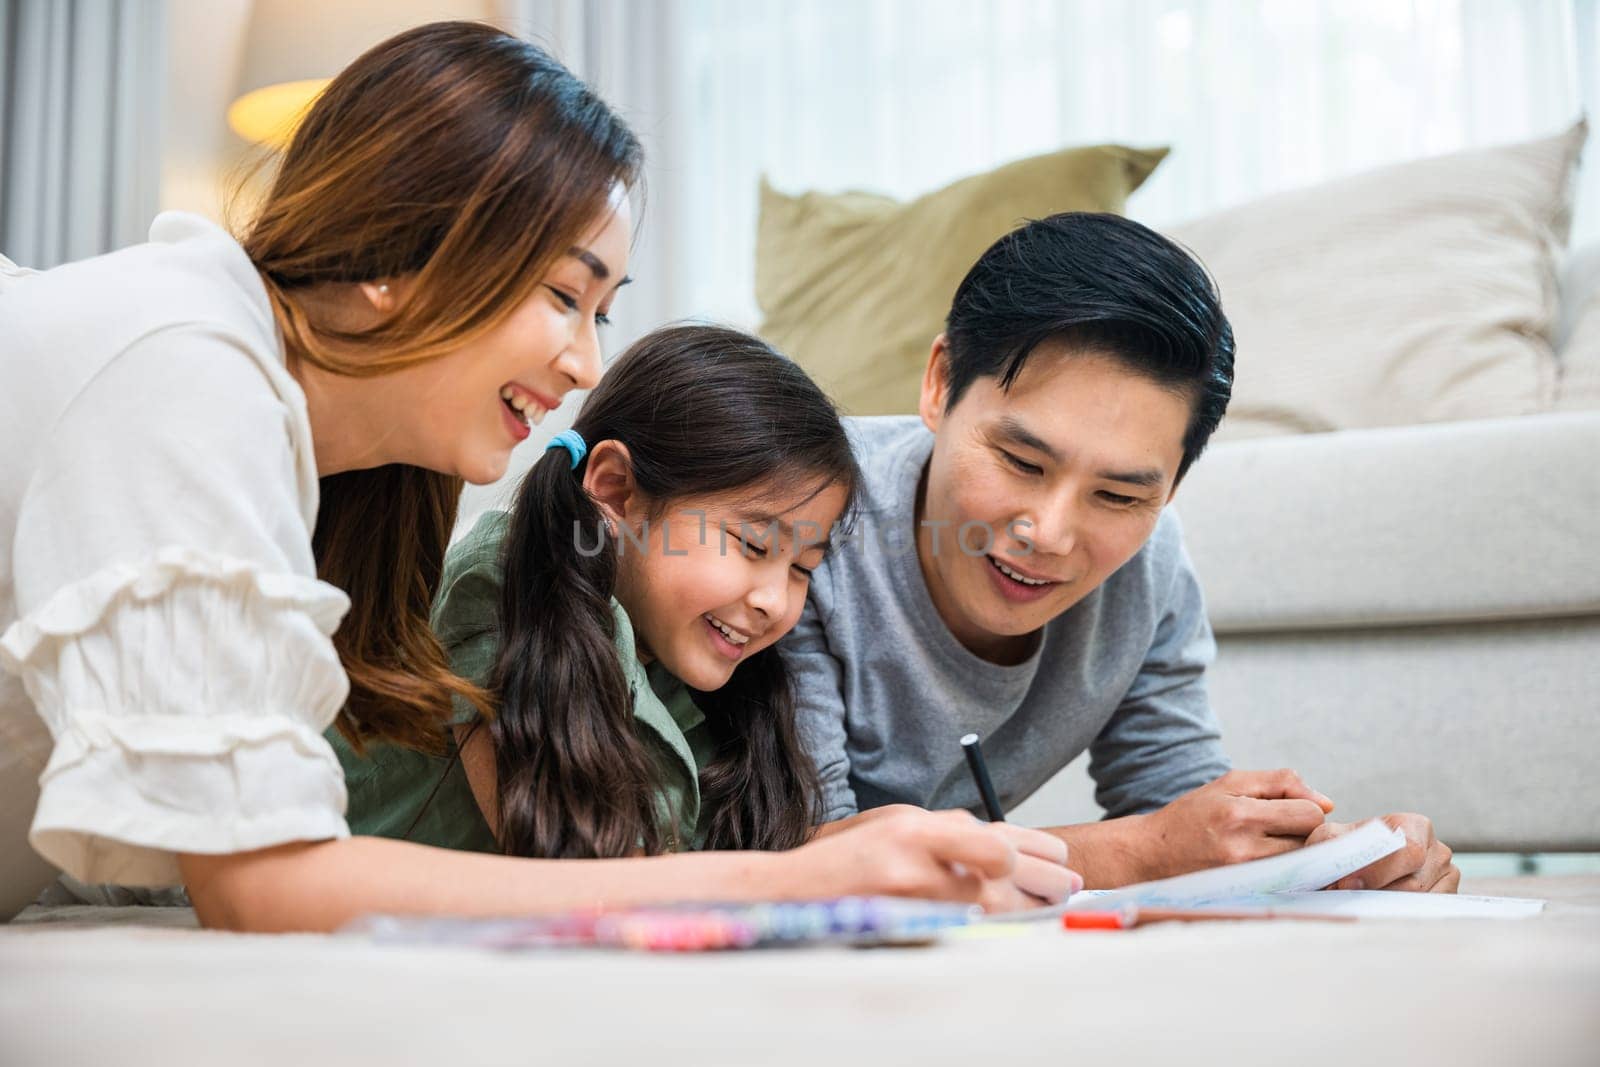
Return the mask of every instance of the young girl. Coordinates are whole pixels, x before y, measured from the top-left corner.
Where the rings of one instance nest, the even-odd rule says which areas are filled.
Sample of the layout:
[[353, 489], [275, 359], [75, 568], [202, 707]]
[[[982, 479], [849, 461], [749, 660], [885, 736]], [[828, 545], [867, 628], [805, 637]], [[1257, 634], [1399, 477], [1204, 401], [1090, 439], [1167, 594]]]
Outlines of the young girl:
[[450, 554], [433, 620], [458, 672], [495, 694], [497, 708], [487, 721], [468, 708], [458, 717], [459, 752], [436, 758], [394, 746], [360, 756], [334, 738], [346, 765], [352, 827], [447, 846], [547, 857], [611, 857], [690, 849], [790, 849], [808, 840], [816, 808], [815, 773], [797, 737], [792, 693], [776, 643], [799, 619], [811, 571], [846, 511], [858, 476], [847, 437], [829, 401], [798, 367], [753, 337], [720, 327], [682, 326], [657, 331], [629, 349], [586, 402], [573, 429], [559, 438], [525, 478], [511, 514], [490, 512]]

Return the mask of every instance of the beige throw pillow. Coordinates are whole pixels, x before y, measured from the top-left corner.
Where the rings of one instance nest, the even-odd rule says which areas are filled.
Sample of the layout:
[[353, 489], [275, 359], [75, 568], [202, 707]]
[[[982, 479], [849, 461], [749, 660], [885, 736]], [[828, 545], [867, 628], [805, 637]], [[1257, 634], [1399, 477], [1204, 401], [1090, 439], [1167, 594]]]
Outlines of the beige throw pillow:
[[1514, 415], [1548, 410], [1553, 400], [1557, 365], [1549, 343], [1557, 304], [1557, 266], [1570, 224], [1571, 177], [1587, 133], [1582, 122], [1556, 137], [1398, 165], [1258, 201], [1170, 229], [1169, 234], [1198, 254], [1216, 277], [1237, 339], [1235, 395], [1216, 439]]
[[867, 193], [785, 195], [762, 181], [756, 259], [756, 295], [765, 319], [759, 332], [803, 366], [850, 414], [914, 413], [922, 374], [933, 338], [941, 331], [957, 285], [987, 246], [1025, 220], [1073, 210], [1122, 213], [1128, 195], [1142, 184], [1168, 151], [1111, 145], [1069, 149], [1020, 161], [955, 183], [906, 203]]
[[1600, 411], [1600, 241], [1574, 253], [1567, 266], [1562, 291], [1563, 309], [1567, 327], [1558, 352], [1559, 373], [1556, 408], [1562, 411]]

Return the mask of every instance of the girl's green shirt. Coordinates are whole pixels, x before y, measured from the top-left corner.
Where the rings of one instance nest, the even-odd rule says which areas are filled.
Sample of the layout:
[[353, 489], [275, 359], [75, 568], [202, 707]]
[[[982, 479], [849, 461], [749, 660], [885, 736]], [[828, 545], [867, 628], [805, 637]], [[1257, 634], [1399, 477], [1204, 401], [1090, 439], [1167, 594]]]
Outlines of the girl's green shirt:
[[[390, 744], [369, 744], [359, 756], [334, 727], [326, 734], [343, 766], [349, 798], [346, 818], [353, 834], [399, 838], [454, 849], [495, 852], [500, 850], [477, 804], [454, 746], [437, 756]], [[693, 702], [686, 685], [654, 663], [648, 669], [639, 662], [631, 620], [614, 598], [617, 654], [632, 693], [634, 716], [657, 757], [663, 825], [673, 827], [667, 846], [675, 851], [699, 844], [699, 771], [715, 749], [703, 713]], [[457, 674], [483, 686], [490, 681], [500, 642], [498, 619], [503, 572], [500, 549], [510, 521], [507, 512], [489, 512], [449, 552], [431, 622]], [[454, 723], [474, 721], [476, 710], [458, 700]]]

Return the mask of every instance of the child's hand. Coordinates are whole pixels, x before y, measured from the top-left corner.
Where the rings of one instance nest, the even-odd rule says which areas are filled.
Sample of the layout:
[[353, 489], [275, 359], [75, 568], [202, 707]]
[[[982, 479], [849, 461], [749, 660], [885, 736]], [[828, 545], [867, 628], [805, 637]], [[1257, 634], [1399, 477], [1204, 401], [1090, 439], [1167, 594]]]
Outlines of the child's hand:
[[907, 807], [840, 829], [788, 854], [793, 861], [791, 890], [798, 895], [882, 894], [978, 903], [991, 911], [1014, 910], [1060, 899], [1082, 880], [1064, 866], [1066, 844], [1046, 834], [1001, 824], [982, 823], [965, 811], [930, 812]]
[[814, 840], [848, 829], [860, 826], [902, 812], [923, 812], [927, 810], [913, 805], [897, 803], [870, 808], [842, 818], [821, 824], [815, 827], [812, 838]]
[[[1031, 898], [1017, 906], [1028, 907], [1056, 904], [1083, 888], [1083, 877], [1068, 867], [1068, 845], [1061, 838], [1045, 832], [1008, 823], [989, 823], [990, 830], [1008, 839], [1018, 851], [1018, 861], [1010, 880], [1015, 887]], [[1015, 910], [1007, 907], [991, 907], [985, 902], [986, 911]]]

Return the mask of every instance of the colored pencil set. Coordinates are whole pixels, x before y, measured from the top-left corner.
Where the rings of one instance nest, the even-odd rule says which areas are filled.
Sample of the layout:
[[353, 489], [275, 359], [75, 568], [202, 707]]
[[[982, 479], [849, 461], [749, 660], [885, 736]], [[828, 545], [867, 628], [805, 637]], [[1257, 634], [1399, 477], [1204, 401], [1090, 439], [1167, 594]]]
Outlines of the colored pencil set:
[[698, 904], [632, 909], [576, 911], [550, 916], [501, 919], [471, 919], [374, 915], [360, 919], [344, 929], [379, 943], [430, 944], [511, 950], [537, 948], [606, 948], [656, 952], [690, 952], [824, 944], [829, 943], [860, 946], [921, 944], [932, 940], [942, 931], [969, 923], [980, 914], [973, 906], [876, 897], [850, 897], [824, 900], [738, 904]]

